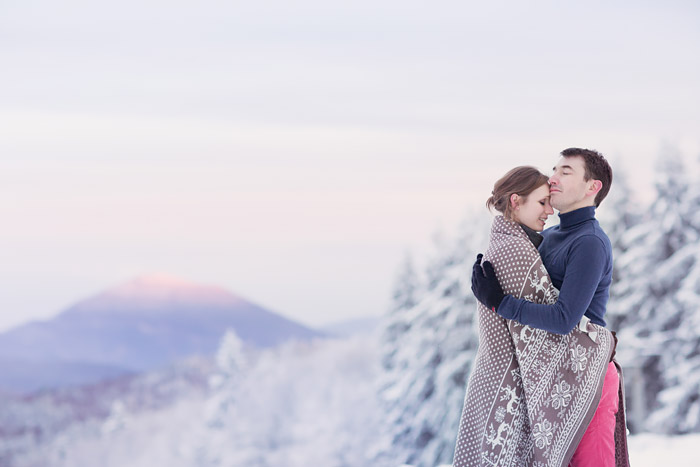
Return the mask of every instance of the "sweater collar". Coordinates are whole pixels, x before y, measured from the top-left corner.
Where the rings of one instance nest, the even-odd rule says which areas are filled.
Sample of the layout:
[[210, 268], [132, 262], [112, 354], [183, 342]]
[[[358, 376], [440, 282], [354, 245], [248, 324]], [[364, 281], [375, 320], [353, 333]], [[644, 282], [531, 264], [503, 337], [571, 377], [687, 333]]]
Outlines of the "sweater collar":
[[527, 235], [528, 237], [535, 247], [535, 248], [539, 248], [539, 246], [543, 240], [543, 237], [539, 233], [523, 224], [519, 224]]
[[573, 211], [562, 214], [562, 213], [559, 214], [560, 222], [560, 228], [567, 229], [565, 228], [570, 228], [589, 220], [595, 219], [595, 206], [588, 206], [586, 207], [580, 208]]
[[509, 235], [514, 235], [524, 239], [527, 238], [533, 243], [537, 249], [544, 238], [540, 234], [524, 225], [516, 222], [501, 215], [497, 215], [494, 219], [492, 227], [492, 234], [497, 233]]

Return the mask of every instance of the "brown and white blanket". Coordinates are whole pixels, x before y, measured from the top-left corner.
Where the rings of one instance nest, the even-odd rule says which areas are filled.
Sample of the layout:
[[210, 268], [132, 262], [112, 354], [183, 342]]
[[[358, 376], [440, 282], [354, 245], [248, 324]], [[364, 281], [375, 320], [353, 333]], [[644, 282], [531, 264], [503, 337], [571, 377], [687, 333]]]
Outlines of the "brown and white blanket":
[[[453, 462], [454, 467], [495, 466], [566, 467], [578, 445], [600, 401], [605, 374], [614, 348], [614, 340], [610, 331], [585, 319], [568, 335], [559, 335], [501, 318], [495, 312], [478, 303], [479, 347], [468, 383]], [[504, 293], [536, 303], [550, 304], [556, 302], [558, 295], [536, 249], [520, 225], [499, 215], [493, 222], [489, 246], [483, 259], [492, 263]], [[620, 408], [616, 433], [617, 466], [628, 466], [624, 416], [624, 397], [620, 372]]]

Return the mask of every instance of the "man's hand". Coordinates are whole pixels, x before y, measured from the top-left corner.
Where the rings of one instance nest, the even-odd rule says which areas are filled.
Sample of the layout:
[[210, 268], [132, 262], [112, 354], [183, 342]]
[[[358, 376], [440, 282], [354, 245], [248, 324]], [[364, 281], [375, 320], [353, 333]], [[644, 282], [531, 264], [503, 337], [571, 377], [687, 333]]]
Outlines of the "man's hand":
[[487, 261], [483, 263], [483, 270], [481, 262], [483, 255], [479, 253], [473, 267], [472, 280], [472, 285], [471, 289], [478, 301], [495, 311], [503, 300], [504, 294], [496, 276], [493, 267], [491, 263]]

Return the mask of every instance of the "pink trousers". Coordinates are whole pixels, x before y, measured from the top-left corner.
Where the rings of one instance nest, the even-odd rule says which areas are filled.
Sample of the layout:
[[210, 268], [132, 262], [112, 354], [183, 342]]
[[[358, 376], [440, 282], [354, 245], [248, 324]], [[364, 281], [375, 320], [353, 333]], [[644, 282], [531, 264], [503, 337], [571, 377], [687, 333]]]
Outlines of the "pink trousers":
[[592, 419], [570, 462], [569, 467], [615, 467], [615, 446], [614, 433], [619, 402], [618, 398], [619, 378], [615, 364], [610, 362], [605, 376], [601, 399]]

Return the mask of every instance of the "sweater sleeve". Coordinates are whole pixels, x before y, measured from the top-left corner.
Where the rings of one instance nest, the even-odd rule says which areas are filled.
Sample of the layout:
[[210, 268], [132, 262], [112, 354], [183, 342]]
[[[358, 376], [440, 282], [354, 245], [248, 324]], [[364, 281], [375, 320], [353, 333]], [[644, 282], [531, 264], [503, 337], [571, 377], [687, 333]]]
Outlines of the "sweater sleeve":
[[606, 268], [607, 258], [606, 248], [602, 240], [592, 234], [581, 237], [574, 242], [568, 255], [566, 266], [566, 270], [557, 302], [551, 305], [536, 304], [507, 294], [497, 309], [497, 313], [504, 318], [514, 320], [520, 323], [559, 334], [567, 334], [576, 326], [589, 307]]

